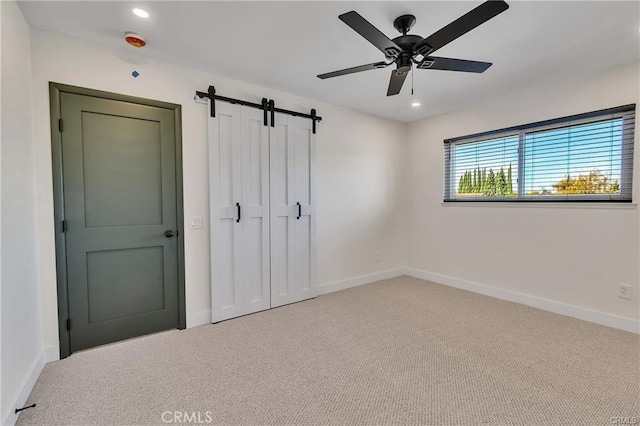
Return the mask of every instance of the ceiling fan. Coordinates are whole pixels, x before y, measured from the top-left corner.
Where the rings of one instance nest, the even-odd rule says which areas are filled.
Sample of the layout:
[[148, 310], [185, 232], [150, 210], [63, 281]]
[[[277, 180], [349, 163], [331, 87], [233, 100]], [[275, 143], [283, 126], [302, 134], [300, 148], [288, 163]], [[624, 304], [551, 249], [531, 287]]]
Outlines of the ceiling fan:
[[458, 59], [431, 56], [432, 53], [508, 9], [509, 5], [501, 0], [496, 1], [487, 1], [433, 34], [423, 39], [421, 36], [407, 34], [415, 23], [416, 19], [414, 15], [402, 15], [394, 20], [394, 27], [403, 34], [391, 40], [354, 10], [338, 16], [342, 21], [366, 39], [385, 54], [386, 61], [377, 62], [318, 75], [319, 79], [324, 79], [381, 68], [385, 68], [395, 63], [397, 68], [392, 72], [387, 92], [387, 96], [399, 94], [408, 73], [412, 68], [414, 63], [418, 69], [430, 69], [481, 73], [490, 67], [492, 63]]

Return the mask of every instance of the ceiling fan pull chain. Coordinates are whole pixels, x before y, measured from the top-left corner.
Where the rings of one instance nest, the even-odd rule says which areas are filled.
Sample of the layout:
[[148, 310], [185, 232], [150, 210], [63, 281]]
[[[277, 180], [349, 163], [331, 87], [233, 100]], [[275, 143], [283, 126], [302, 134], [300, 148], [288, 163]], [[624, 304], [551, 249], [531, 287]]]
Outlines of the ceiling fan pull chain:
[[412, 85], [411, 94], [413, 97], [414, 93], [414, 72], [413, 67], [411, 67], [412, 79]]

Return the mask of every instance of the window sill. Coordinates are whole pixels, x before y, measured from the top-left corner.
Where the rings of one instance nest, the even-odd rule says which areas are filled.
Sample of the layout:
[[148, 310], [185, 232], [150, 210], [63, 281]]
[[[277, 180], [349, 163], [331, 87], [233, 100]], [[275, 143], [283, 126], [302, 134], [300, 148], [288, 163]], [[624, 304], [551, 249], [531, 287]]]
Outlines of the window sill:
[[464, 208], [469, 207], [500, 208], [541, 208], [564, 209], [592, 209], [635, 210], [637, 207], [637, 203], [621, 202], [573, 202], [569, 201], [565, 202], [508, 202], [496, 201], [492, 202], [472, 201], [454, 201], [452, 202], [441, 202], [441, 205], [448, 208], [453, 207], [460, 207]]

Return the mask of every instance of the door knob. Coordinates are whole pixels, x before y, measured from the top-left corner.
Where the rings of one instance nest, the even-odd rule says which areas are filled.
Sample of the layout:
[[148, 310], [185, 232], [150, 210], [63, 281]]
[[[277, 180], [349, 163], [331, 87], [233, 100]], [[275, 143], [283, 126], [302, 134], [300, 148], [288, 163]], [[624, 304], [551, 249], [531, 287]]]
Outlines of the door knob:
[[174, 231], [172, 230], [167, 230], [166, 232], [165, 230], [164, 236], [168, 238], [172, 238], [174, 235]]

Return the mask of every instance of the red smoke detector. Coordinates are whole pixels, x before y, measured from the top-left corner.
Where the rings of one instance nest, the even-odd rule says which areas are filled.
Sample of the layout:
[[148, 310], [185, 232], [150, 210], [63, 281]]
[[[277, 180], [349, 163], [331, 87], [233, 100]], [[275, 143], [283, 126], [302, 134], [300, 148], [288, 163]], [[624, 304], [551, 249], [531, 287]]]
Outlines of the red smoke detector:
[[135, 33], [131, 32], [126, 32], [124, 37], [126, 42], [133, 46], [137, 48], [141, 48], [145, 46], [146, 42], [143, 37]]

